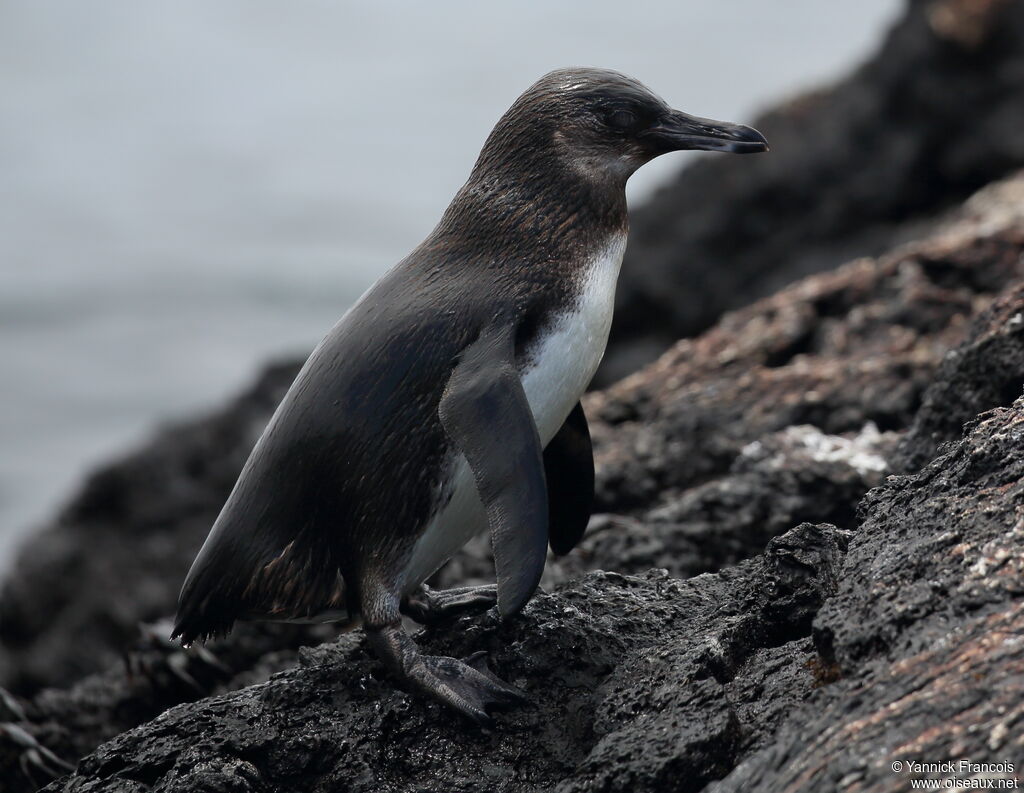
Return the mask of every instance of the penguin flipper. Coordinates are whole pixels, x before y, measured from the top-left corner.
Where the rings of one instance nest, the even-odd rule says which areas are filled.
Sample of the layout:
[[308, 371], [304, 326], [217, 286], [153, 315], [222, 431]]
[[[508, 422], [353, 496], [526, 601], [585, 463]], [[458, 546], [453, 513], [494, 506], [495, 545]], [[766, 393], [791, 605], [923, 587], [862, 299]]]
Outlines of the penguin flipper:
[[536, 589], [545, 565], [548, 536], [548, 505], [541, 442], [532, 413], [514, 363], [514, 346], [511, 328], [491, 327], [463, 352], [447, 384], [439, 406], [441, 423], [452, 442], [467, 459], [488, 518], [496, 567], [499, 613], [505, 617], [521, 610]]
[[568, 554], [582, 538], [589, 522], [594, 498], [595, 478], [592, 445], [586, 417], [581, 403], [577, 403], [558, 432], [545, 449], [543, 455], [549, 503], [549, 523], [550, 547], [556, 555]]

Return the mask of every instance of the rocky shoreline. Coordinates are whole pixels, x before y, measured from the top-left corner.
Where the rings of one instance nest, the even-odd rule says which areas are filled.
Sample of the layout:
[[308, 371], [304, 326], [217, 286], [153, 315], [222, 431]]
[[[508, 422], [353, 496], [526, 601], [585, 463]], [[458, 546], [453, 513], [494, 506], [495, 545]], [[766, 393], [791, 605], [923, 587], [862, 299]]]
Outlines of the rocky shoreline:
[[[1023, 175], [988, 187], [935, 235], [877, 259], [863, 259], [796, 285], [729, 316], [699, 338], [680, 342], [653, 366], [588, 399], [598, 459], [600, 515], [579, 552], [551, 562], [552, 592], [535, 598], [520, 619], [501, 625], [492, 612], [423, 634], [431, 653], [462, 655], [486, 649], [497, 672], [528, 692], [532, 705], [500, 716], [497, 732], [483, 735], [395, 688], [355, 632], [299, 650], [328, 636], [251, 625], [202, 651], [183, 651], [164, 641], [166, 626], [156, 625], [123, 661], [66, 687], [49, 687], [17, 701], [4, 719], [62, 759], [86, 755], [73, 775], [48, 790], [703, 790], [902, 790], [908, 781], [888, 768], [893, 761], [940, 757], [1024, 762], [1024, 654], [1017, 638], [1024, 619], [1024, 399], [1024, 179]], [[482, 544], [456, 559], [441, 578], [485, 577], [488, 562]], [[210, 421], [241, 416], [236, 409], [173, 434], [177, 442], [208, 436]], [[152, 450], [125, 463], [124, 476], [158, 466]], [[8, 743], [4, 771], [16, 779], [21, 757]], [[274, 372], [237, 405], [270, 405], [255, 398]], [[72, 668], [76, 645], [68, 643], [60, 668]]]
[[[54, 522], [27, 544], [0, 595], [0, 789], [7, 791], [389, 791], [899, 791], [909, 789], [913, 762], [1013, 763], [1017, 772], [990, 770], [987, 777], [1015, 778], [1024, 766], [1024, 195], [1024, 174], [1008, 175], [972, 195], [974, 189], [1024, 162], [1017, 122], [1024, 122], [1024, 17], [1021, 5], [1002, 0], [914, 2], [875, 60], [832, 91], [780, 109], [766, 131], [780, 157], [742, 177], [725, 159], [699, 163], [638, 216], [622, 294], [625, 317], [612, 368], [666, 342], [629, 329], [655, 293], [679, 316], [659, 324], [671, 334], [702, 333], [676, 342], [653, 363], [584, 400], [595, 442], [598, 511], [583, 542], [569, 557], [550, 558], [541, 593], [517, 619], [502, 625], [492, 611], [424, 631], [419, 640], [430, 653], [460, 656], [486, 649], [496, 673], [528, 692], [530, 705], [499, 715], [494, 732], [481, 732], [395, 687], [357, 632], [251, 624], [204, 648], [181, 649], [166, 640], [178, 586], [254, 442], [298, 368], [293, 361], [269, 367], [246, 393], [213, 414], [161, 430], [147, 446], [95, 473]], [[438, 586], [492, 579], [489, 548], [475, 540], [435, 577]], [[957, 83], [980, 130], [927, 114], [939, 78]], [[696, 272], [718, 273], [701, 313], [680, 325]], [[925, 153], [939, 160], [926, 202], [907, 188]], [[708, 209], [683, 231], [669, 229], [667, 213], [688, 214], [696, 187]], [[875, 134], [900, 96], [914, 109], [884, 142]], [[828, 219], [854, 205], [871, 208], [842, 229]], [[776, 192], [791, 189], [795, 204], [815, 207], [798, 220]], [[729, 249], [721, 247], [727, 218], [743, 218]], [[826, 124], [855, 123], [857, 146]], [[794, 162], [815, 131], [827, 140]], [[885, 167], [894, 194], [878, 203]], [[864, 165], [868, 145], [878, 147], [879, 164]]]
[[[163, 641], [167, 626], [155, 626], [125, 660], [68, 687], [46, 688], [13, 703], [21, 712], [3, 716], [62, 759], [83, 758], [74, 774], [48, 790], [778, 790], [903, 790], [909, 777], [891, 772], [892, 761], [967, 757], [976, 762], [1024, 762], [1024, 652], [1017, 636], [1024, 625], [1024, 398], [1024, 180], [1021, 175], [984, 190], [934, 236], [888, 254], [805, 280], [724, 319], [698, 339], [680, 342], [655, 364], [586, 402], [594, 427], [602, 510], [579, 553], [551, 563], [552, 592], [537, 597], [519, 619], [502, 625], [491, 612], [431, 630], [420, 637], [430, 652], [460, 655], [487, 649], [497, 672], [528, 692], [533, 705], [500, 716], [497, 731], [481, 734], [394, 687], [356, 632], [310, 647], [326, 637], [251, 625], [205, 650], [184, 651]], [[488, 559], [471, 547], [441, 577], [485, 577]], [[8, 744], [4, 771], [16, 779], [20, 757]], [[144, 467], [137, 457], [124, 465], [137, 475]]]

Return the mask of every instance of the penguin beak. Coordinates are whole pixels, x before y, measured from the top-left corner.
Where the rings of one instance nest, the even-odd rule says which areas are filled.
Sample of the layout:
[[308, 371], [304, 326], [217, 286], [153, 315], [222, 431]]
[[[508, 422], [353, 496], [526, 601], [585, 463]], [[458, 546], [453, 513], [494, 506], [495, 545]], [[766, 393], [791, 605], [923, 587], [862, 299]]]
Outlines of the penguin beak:
[[672, 110], [661, 118], [657, 124], [641, 133], [639, 137], [655, 147], [659, 153], [678, 150], [708, 150], [735, 153], [752, 153], [768, 151], [769, 147], [763, 135], [752, 127], [693, 116], [679, 111]]

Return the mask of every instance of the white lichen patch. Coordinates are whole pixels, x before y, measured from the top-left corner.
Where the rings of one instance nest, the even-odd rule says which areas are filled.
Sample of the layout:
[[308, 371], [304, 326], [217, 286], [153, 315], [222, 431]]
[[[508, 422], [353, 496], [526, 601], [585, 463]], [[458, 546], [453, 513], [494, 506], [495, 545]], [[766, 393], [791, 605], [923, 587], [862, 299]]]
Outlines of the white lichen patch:
[[964, 558], [966, 562], [976, 551], [977, 557], [969, 567], [960, 588], [962, 590], [974, 588], [980, 585], [989, 589], [1000, 589], [1013, 585], [1024, 576], [1024, 561], [1018, 551], [1024, 541], [1024, 510], [1020, 510], [1020, 515], [1013, 525], [1003, 534], [984, 544], [980, 549], [970, 548], [970, 554], [965, 553]]
[[856, 471], [862, 477], [875, 477], [889, 470], [889, 464], [882, 452], [892, 447], [896, 437], [894, 433], [881, 433], [873, 422], [868, 422], [857, 435], [850, 437], [826, 434], [813, 425], [797, 425], [789, 427], [765, 442], [755, 441], [742, 448], [741, 455], [753, 459], [762, 459], [771, 451], [775, 452], [767, 461], [770, 466], [780, 468], [795, 454], [817, 462], [845, 464]]

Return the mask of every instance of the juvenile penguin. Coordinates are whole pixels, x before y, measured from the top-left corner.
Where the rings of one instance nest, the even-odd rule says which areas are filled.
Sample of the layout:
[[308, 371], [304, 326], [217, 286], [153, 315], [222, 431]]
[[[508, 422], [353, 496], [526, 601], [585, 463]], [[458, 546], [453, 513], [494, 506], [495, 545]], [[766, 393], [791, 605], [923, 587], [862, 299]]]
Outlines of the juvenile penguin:
[[[480, 653], [463, 660], [423, 655], [401, 626], [402, 613], [424, 623], [495, 603], [502, 618], [519, 612], [537, 588], [549, 544], [556, 554], [571, 551], [586, 529], [593, 495], [594, 469], [587, 421], [579, 401], [602, 359], [611, 322], [616, 281], [627, 239], [626, 180], [639, 166], [668, 151], [698, 149], [742, 153], [767, 151], [766, 139], [753, 128], [699, 118], [675, 110], [637, 81], [611, 70], [567, 69], [548, 73], [521, 95], [492, 130], [467, 180], [427, 239], [384, 276], [347, 312], [310, 356], [259, 439], [187, 577], [180, 595], [174, 635], [187, 642], [229, 631], [236, 619], [363, 621], [369, 643], [394, 674], [409, 686], [486, 725], [491, 708], [516, 702], [522, 695], [487, 671]], [[496, 586], [434, 592], [422, 583], [482, 528], [489, 526], [496, 568]]]

